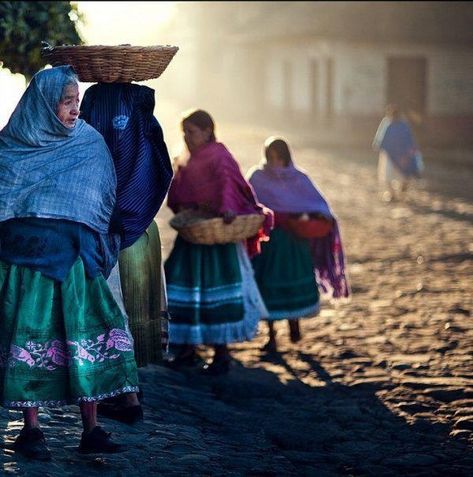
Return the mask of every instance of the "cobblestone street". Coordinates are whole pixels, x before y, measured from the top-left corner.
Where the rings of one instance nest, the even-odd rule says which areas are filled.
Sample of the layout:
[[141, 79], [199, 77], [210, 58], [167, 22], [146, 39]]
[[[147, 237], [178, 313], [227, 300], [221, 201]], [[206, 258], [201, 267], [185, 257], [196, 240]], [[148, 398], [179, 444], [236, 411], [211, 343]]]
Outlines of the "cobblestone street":
[[[156, 365], [139, 370], [144, 393], [145, 421], [132, 427], [103, 419], [104, 426], [121, 442], [126, 442], [130, 449], [120, 455], [82, 456], [77, 453], [81, 430], [78, 407], [42, 411], [39, 418], [54, 457], [49, 464], [30, 462], [16, 455], [10, 447], [22, 424], [20, 412], [0, 409], [0, 474], [32, 477], [161, 475], [166, 476], [413, 476], [473, 476], [473, 298], [472, 287], [473, 265], [473, 176], [471, 154], [425, 152], [426, 178], [424, 186], [410, 191], [404, 201], [387, 203], [380, 200], [376, 185], [376, 155], [369, 150], [319, 149], [305, 139], [287, 136], [293, 146], [296, 165], [308, 171], [328, 200], [339, 219], [353, 293], [351, 302], [335, 306], [323, 301], [320, 316], [302, 321], [303, 340], [294, 345], [289, 340], [286, 322], [278, 323], [279, 355], [269, 356], [260, 351], [266, 340], [266, 325], [261, 322], [259, 335], [251, 342], [232, 346], [235, 363], [228, 377], [211, 379], [192, 371], [181, 373]], [[245, 171], [259, 160], [260, 149], [267, 132], [224, 125], [217, 131]], [[172, 214], [164, 205], [158, 216], [165, 257], [169, 254], [175, 234], [167, 223]]]

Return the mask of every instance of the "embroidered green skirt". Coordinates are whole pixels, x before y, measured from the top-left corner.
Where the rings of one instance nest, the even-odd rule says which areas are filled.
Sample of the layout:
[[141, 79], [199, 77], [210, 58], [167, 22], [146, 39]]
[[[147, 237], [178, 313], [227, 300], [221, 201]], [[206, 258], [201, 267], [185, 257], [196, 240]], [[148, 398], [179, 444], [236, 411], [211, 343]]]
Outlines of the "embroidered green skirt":
[[177, 236], [173, 249], [165, 264], [169, 313], [171, 317], [169, 331], [171, 344], [224, 344], [252, 339], [256, 332], [259, 318], [268, 315], [254, 279], [250, 261], [242, 244], [231, 244], [208, 245], [193, 244]]
[[86, 277], [82, 260], [78, 258], [64, 282], [58, 282], [26, 267], [10, 265], [0, 261], [0, 404], [9, 408], [48, 406], [52, 407], [88, 401], [96, 401], [123, 393], [138, 391], [137, 371], [133, 350], [133, 342], [125, 320], [102, 275], [92, 279]]
[[269, 320], [294, 319], [313, 316], [319, 312], [319, 292], [315, 277], [308, 240], [298, 238], [280, 228], [276, 228], [271, 232], [270, 241], [262, 243], [262, 253], [251, 260], [255, 273], [255, 278], [264, 301], [269, 313]]

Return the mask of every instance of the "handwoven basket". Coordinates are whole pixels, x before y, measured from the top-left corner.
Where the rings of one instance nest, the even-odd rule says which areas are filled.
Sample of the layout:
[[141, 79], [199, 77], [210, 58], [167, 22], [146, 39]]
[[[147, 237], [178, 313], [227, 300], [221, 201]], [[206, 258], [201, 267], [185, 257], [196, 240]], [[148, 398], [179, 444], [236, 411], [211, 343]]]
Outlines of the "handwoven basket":
[[133, 81], [137, 82], [159, 77], [164, 71], [178, 50], [176, 46], [143, 46], [120, 45], [116, 46], [92, 45], [68, 45], [52, 47], [48, 45], [42, 48], [41, 55], [53, 66], [69, 64], [74, 68], [81, 82], [126, 83]]
[[320, 238], [324, 237], [329, 234], [332, 228], [332, 222], [326, 219], [319, 218], [306, 220], [296, 219], [291, 218], [287, 220], [287, 226], [290, 231], [295, 235], [300, 238]]
[[169, 222], [172, 227], [186, 240], [192, 243], [209, 245], [229, 243], [236, 243], [252, 236], [256, 235], [264, 220], [264, 216], [257, 214], [243, 215], [239, 215], [229, 224], [224, 223], [223, 218], [211, 216], [205, 212], [190, 210], [186, 210], [176, 214]]

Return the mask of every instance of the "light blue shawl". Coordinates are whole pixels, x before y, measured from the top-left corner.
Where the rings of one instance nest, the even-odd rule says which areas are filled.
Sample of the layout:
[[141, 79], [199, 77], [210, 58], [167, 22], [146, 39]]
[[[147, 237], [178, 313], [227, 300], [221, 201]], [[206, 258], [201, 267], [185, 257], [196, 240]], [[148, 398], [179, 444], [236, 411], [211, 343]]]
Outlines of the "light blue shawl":
[[23, 217], [37, 217], [69, 220], [83, 223], [100, 233], [106, 233], [115, 203], [116, 177], [112, 157], [103, 137], [93, 128], [79, 118], [74, 128], [65, 127], [56, 116], [56, 108], [61, 98], [64, 86], [75, 76], [71, 66], [59, 66], [38, 72], [32, 79], [5, 127], [0, 132], [0, 221]]

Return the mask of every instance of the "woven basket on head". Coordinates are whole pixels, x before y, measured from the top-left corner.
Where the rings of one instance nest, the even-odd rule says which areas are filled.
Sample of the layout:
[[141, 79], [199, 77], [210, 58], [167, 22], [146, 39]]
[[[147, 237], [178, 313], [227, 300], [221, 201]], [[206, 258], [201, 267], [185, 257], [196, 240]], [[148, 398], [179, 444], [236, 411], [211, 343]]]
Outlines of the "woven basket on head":
[[236, 243], [253, 236], [257, 233], [264, 220], [264, 216], [258, 214], [242, 215], [237, 216], [231, 224], [225, 224], [223, 218], [211, 216], [205, 212], [189, 210], [185, 210], [176, 214], [170, 221], [170, 225], [186, 240], [192, 243], [209, 245], [229, 243]]
[[137, 82], [159, 77], [164, 71], [178, 50], [177, 46], [134, 46], [128, 45], [108, 46], [98, 45], [94, 46], [84, 45], [67, 45], [53, 47], [47, 44], [41, 49], [41, 54], [53, 67], [67, 64], [72, 66], [76, 72], [81, 82], [125, 83], [133, 81]]

